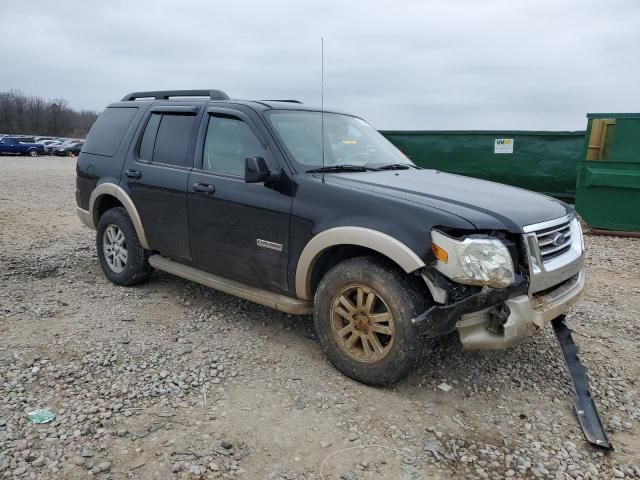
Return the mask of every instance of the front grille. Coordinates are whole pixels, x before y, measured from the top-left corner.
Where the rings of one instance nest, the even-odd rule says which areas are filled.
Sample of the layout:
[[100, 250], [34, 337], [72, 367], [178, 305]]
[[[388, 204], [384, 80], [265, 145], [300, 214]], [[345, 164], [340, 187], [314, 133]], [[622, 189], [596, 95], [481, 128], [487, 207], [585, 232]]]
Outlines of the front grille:
[[538, 243], [539, 250], [542, 261], [546, 262], [567, 252], [572, 247], [570, 221], [566, 221], [565, 223], [536, 231], [535, 233]]

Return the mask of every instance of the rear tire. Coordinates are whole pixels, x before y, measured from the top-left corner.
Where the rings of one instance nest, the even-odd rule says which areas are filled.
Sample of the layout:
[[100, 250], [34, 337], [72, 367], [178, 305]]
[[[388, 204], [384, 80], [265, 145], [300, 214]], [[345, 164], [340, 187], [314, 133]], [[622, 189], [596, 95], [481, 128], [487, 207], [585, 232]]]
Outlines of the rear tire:
[[123, 286], [132, 286], [146, 281], [152, 270], [148, 261], [148, 253], [141, 245], [130, 218], [125, 209], [120, 206], [109, 210], [102, 215], [97, 227], [96, 246], [100, 263], [105, 276], [113, 283]]
[[374, 257], [358, 257], [341, 262], [322, 277], [314, 298], [314, 325], [323, 350], [331, 362], [344, 374], [360, 382], [371, 385], [386, 385], [394, 383], [404, 377], [414, 368], [433, 341], [417, 336], [410, 320], [426, 310], [429, 304], [428, 294], [420, 287], [416, 280], [390, 262]]
[[35, 149], [29, 149], [28, 154], [32, 157], [37, 157], [38, 155], [38, 151]]

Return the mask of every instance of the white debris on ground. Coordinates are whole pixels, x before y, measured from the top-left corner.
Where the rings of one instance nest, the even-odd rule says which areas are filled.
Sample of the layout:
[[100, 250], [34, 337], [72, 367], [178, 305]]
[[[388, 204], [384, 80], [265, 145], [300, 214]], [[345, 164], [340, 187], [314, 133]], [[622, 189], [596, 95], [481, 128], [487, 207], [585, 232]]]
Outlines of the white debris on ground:
[[[319, 480], [321, 465], [325, 479], [537, 478], [560, 479], [640, 478], [640, 239], [587, 237], [588, 290], [567, 319], [590, 377], [593, 395], [616, 451], [607, 455], [586, 443], [574, 412], [572, 390], [557, 343], [550, 326], [540, 335], [506, 352], [464, 352], [453, 335], [441, 341], [416, 372], [393, 388], [374, 389], [346, 379], [326, 362], [315, 338], [310, 317], [291, 317], [158, 272], [146, 285], [127, 289], [106, 282], [95, 257], [93, 232], [81, 226], [75, 215], [73, 160], [65, 158], [0, 158], [0, 478], [40, 479], [203, 478]], [[37, 409], [50, 409], [57, 417], [48, 423], [33, 424], [26, 414]]]

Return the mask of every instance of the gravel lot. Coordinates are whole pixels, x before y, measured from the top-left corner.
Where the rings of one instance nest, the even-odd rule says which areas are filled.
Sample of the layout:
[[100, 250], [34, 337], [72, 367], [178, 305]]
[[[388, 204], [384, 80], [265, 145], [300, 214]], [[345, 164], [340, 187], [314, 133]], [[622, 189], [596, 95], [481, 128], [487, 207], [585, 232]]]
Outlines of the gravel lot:
[[[567, 319], [590, 374], [592, 390], [616, 451], [608, 455], [590, 446], [584, 439], [574, 412], [572, 390], [552, 328], [508, 352], [482, 353], [464, 352], [454, 337], [442, 340], [426, 364], [394, 388], [374, 390], [345, 378], [326, 362], [315, 339], [310, 317], [292, 317], [156, 272], [149, 283], [135, 288], [121, 288], [106, 282], [96, 259], [93, 232], [82, 226], [75, 214], [73, 159], [0, 157], [0, 478], [179, 478], [315, 479], [546, 478], [640, 478], [640, 240], [588, 236], [588, 283], [586, 293]], [[51, 408], [57, 415], [56, 421], [39, 426], [26, 420], [25, 413], [36, 408]], [[454, 388], [446, 393], [436, 387], [444, 381]]]

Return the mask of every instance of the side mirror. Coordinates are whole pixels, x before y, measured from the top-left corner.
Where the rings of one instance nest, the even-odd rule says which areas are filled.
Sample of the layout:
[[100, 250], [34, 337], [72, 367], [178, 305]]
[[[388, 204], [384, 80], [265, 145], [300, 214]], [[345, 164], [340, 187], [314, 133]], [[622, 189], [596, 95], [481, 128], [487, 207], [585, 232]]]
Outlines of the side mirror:
[[251, 156], [245, 158], [245, 183], [259, 183], [266, 182], [273, 179], [271, 172], [264, 158], [262, 157]]

